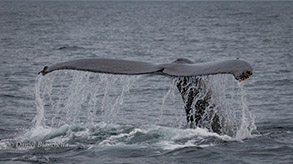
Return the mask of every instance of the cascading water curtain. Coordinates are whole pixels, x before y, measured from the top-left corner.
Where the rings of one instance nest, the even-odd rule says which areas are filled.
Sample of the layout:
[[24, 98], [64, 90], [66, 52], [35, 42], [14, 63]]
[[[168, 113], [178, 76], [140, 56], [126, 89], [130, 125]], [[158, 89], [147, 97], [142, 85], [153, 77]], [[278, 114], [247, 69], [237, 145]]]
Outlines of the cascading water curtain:
[[[34, 126], [51, 127], [59, 127], [63, 125], [83, 124], [87, 126], [93, 126], [98, 122], [102, 122], [111, 123], [119, 120], [119, 111], [123, 104], [125, 99], [129, 96], [129, 92], [133, 84], [142, 76], [128, 76], [120, 75], [98, 74], [75, 71], [61, 71], [45, 76], [39, 76], [36, 85], [35, 91], [37, 114], [34, 120]], [[212, 132], [215, 127], [220, 126], [219, 134], [226, 134], [240, 139], [250, 137], [253, 130], [255, 130], [254, 117], [248, 109], [243, 84], [238, 84], [231, 75], [209, 75], [211, 76], [191, 77], [187, 78], [186, 83], [181, 85], [188, 86], [188, 92], [196, 90], [196, 95], [191, 103], [192, 111], [191, 115], [196, 116], [201, 115], [200, 119], [197, 120], [196, 125], [198, 127], [210, 129]], [[184, 101], [188, 101], [188, 93], [183, 95], [176, 93], [178, 82], [181, 78], [175, 78], [172, 85], [162, 98], [158, 125], [166, 113], [165, 104], [178, 103], [178, 99], [174, 99], [175, 96], [182, 97]], [[182, 122], [184, 116], [178, 115], [176, 122], [182, 127]], [[204, 106], [205, 111], [197, 111], [201, 108], [203, 104], [198, 104], [199, 101], [207, 102], [208, 105]]]
[[119, 108], [123, 105], [124, 99], [127, 95], [131, 87], [140, 76], [127, 76], [117, 75], [97, 74], [74, 71], [58, 72], [58, 73], [47, 76], [39, 76], [37, 82], [35, 90], [36, 105], [37, 109], [37, 114], [34, 120], [35, 126], [52, 127], [58, 127], [65, 124], [73, 125], [74, 124], [81, 124], [94, 125], [95, 122], [111, 122], [115, 121], [115, 115], [119, 112]]
[[[207, 76], [203, 76], [183, 78], [176, 78], [174, 85], [178, 85], [181, 90], [182, 98], [184, 102], [186, 108], [191, 108], [190, 113], [186, 114], [192, 116], [194, 121], [189, 124], [195, 124], [189, 127], [196, 127], [206, 128], [210, 130], [221, 134], [225, 134], [240, 139], [246, 138], [251, 136], [252, 131], [256, 129], [254, 122], [254, 117], [248, 109], [245, 94], [243, 83], [239, 84], [239, 82], [235, 81], [232, 75], [211, 75]], [[193, 100], [190, 103], [190, 93], [195, 95]]]

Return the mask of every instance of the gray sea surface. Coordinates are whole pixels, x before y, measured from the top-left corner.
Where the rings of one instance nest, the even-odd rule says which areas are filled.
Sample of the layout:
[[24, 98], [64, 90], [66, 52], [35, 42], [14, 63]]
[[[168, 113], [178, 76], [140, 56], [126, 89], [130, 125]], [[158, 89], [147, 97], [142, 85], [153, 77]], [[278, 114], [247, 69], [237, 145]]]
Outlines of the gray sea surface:
[[[18, 2], [0, 2], [0, 157], [1, 163], [180, 163], [197, 163], [290, 164], [293, 160], [293, 2], [72, 2], [68, 1], [60, 2]], [[168, 63], [180, 58], [187, 58], [197, 63], [239, 58], [250, 63], [254, 70], [252, 76], [240, 84], [235, 81], [232, 75], [222, 75], [210, 76], [212, 87], [221, 99], [218, 101], [226, 112], [228, 120], [234, 125], [238, 125], [234, 131], [234, 135], [216, 134], [200, 128], [192, 129], [186, 128], [184, 106], [179, 93], [175, 87], [173, 79], [169, 77], [144, 75], [134, 76], [108, 75], [74, 71], [59, 71], [43, 76], [37, 74], [44, 66], [66, 61], [84, 58], [105, 58], [134, 60], [155, 63]]]

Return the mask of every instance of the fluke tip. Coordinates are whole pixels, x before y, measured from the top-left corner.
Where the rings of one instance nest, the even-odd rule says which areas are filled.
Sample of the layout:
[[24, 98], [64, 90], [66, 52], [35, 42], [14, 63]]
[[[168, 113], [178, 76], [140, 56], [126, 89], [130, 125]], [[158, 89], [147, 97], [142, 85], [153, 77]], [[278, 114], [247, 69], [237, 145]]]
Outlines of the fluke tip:
[[42, 71], [38, 72], [38, 74], [42, 74], [44, 76], [46, 73], [47, 75], [48, 66], [45, 66]]

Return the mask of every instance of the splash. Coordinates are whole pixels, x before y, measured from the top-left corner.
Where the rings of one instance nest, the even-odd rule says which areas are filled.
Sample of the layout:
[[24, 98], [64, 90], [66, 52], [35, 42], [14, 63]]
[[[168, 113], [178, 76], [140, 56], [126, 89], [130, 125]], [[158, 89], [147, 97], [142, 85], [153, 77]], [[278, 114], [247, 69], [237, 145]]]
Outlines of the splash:
[[[149, 88], [134, 85], [142, 76], [130, 76], [99, 74], [89, 73], [74, 71], [61, 71], [45, 76], [39, 76], [35, 88], [35, 93], [37, 113], [33, 121], [33, 127], [22, 137], [29, 140], [40, 141], [56, 140], [57, 141], [69, 140], [75, 136], [85, 136], [89, 141], [89, 138], [97, 138], [96, 133], [108, 134], [103, 140], [97, 141], [98, 145], [104, 145], [116, 143], [116, 139], [127, 144], [132, 137], [137, 135], [147, 136], [151, 135], [158, 136], [164, 136], [160, 139], [167, 142], [156, 141], [156, 145], [160, 145], [167, 148], [187, 146], [192, 144], [200, 147], [210, 143], [198, 144], [202, 142], [202, 137], [216, 137], [225, 140], [229, 136], [236, 140], [240, 140], [248, 137], [252, 137], [251, 133], [256, 128], [254, 124], [254, 117], [249, 111], [246, 104], [245, 93], [243, 85], [238, 85], [232, 77], [228, 75], [218, 75], [199, 77], [206, 85], [200, 89], [199, 96], [193, 101], [195, 102], [205, 97], [212, 90], [210, 102], [214, 107], [208, 108], [203, 116], [202, 126], [193, 130], [185, 128], [186, 122], [185, 113], [181, 97], [176, 87], [177, 79], [175, 79], [165, 86], [160, 88], [164, 94], [161, 96], [157, 106], [151, 106], [155, 110], [142, 108], [142, 110], [137, 109], [140, 101], [145, 101], [137, 97], [137, 94], [144, 95], [144, 88]], [[152, 122], [148, 124], [158, 127], [158, 129], [171, 128], [166, 133], [158, 131], [150, 130], [144, 127], [144, 123], [136, 122], [140, 119], [147, 117], [151, 118], [152, 112], [157, 110], [157, 122]], [[220, 121], [224, 128], [222, 130], [220, 135], [209, 131], [210, 123], [205, 121], [216, 115], [222, 116]], [[194, 133], [187, 144], [183, 138], [184, 143], [178, 142], [174, 136], [166, 140], [166, 136], [177, 133], [179, 128], [182, 132], [179, 133]], [[130, 125], [132, 130], [124, 132], [123, 128], [119, 130], [118, 125]], [[199, 78], [195, 77], [191, 82], [194, 87], [199, 87], [197, 83], [192, 83]], [[199, 140], [194, 139], [194, 135], [199, 136]], [[135, 114], [130, 115], [130, 111], [135, 111]], [[108, 129], [109, 125], [116, 125]], [[150, 115], [144, 115], [149, 111]], [[113, 128], [117, 130], [113, 133]], [[149, 97], [149, 94], [143, 98]], [[211, 112], [212, 116], [207, 113]], [[151, 99], [147, 102], [151, 103]], [[141, 117], [138, 119], [133, 117]]]
[[[188, 147], [207, 147], [216, 145], [224, 141], [240, 141], [246, 138], [253, 137], [252, 134], [256, 128], [254, 122], [254, 117], [247, 108], [246, 95], [243, 83], [239, 84], [229, 75], [218, 75], [198, 77], [191, 78], [186, 84], [190, 85], [200, 91], [192, 103], [193, 107], [196, 102], [209, 96], [208, 104], [209, 103], [198, 125], [193, 128], [186, 128], [186, 116], [182, 99], [187, 100], [187, 97], [181, 96], [177, 89], [178, 79], [165, 78], [171, 82], [163, 81], [157, 75], [154, 79], [150, 79], [139, 81], [142, 76], [126, 76], [99, 74], [89, 73], [74, 71], [61, 71], [44, 76], [39, 76], [35, 88], [35, 94], [37, 114], [34, 119], [32, 128], [19, 137], [13, 140], [2, 140], [0, 143], [0, 149], [9, 149], [13, 144], [15, 148], [23, 148], [18, 146], [19, 140], [22, 146], [29, 145], [63, 145], [100, 151], [107, 149], [114, 149], [118, 147], [145, 148], [161, 151], [168, 151]], [[219, 116], [219, 121], [222, 127], [221, 132], [217, 133], [211, 131], [211, 120], [215, 115]], [[35, 148], [34, 147], [25, 147], [25, 150]]]

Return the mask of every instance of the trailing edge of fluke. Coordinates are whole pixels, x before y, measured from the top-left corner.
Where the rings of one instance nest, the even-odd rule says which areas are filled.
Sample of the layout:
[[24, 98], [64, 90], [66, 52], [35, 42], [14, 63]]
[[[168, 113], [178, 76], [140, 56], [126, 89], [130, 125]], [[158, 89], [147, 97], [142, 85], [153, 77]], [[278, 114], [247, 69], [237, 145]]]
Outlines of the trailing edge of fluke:
[[95, 58], [91, 59], [82, 59], [59, 63], [51, 66], [45, 66], [42, 71], [38, 72], [45, 76], [48, 73], [58, 70], [74, 70], [94, 72], [100, 73], [115, 74], [129, 75], [152, 74], [156, 74], [173, 76], [178, 77], [185, 77], [206, 75], [223, 74], [232, 74], [236, 80], [242, 81], [248, 78], [252, 75], [252, 68], [250, 64], [245, 61], [237, 59], [221, 61], [201, 63], [195, 63], [187, 59], [181, 58], [171, 63], [163, 64], [156, 64], [145, 62], [126, 60], [112, 59]]

